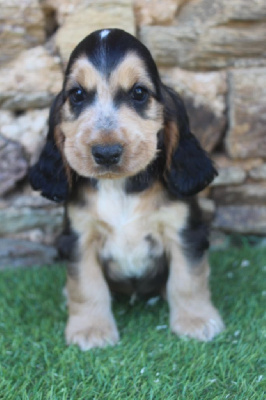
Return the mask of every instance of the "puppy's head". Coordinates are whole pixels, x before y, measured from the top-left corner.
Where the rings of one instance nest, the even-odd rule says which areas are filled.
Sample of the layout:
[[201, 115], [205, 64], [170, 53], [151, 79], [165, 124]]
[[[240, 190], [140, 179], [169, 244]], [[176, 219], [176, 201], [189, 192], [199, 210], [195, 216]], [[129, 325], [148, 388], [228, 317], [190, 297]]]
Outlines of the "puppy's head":
[[[146, 169], [159, 154], [165, 153], [165, 171], [161, 171], [162, 178], [171, 192], [177, 194], [188, 194], [199, 190], [210, 181], [210, 170], [203, 179], [204, 183], [188, 183], [189, 176], [197, 173], [197, 168], [193, 167], [191, 172], [186, 164], [193, 163], [193, 158], [197, 157], [196, 164], [201, 163], [198, 152], [205, 160], [206, 156], [190, 133], [186, 132], [189, 128], [182, 102], [176, 94], [162, 85], [154, 62], [147, 48], [131, 35], [118, 29], [108, 29], [95, 32], [88, 36], [74, 49], [68, 64], [62, 91], [57, 97], [51, 109], [49, 131], [46, 144], [37, 163], [32, 169], [30, 175], [32, 186], [54, 200], [62, 200], [66, 198], [74, 176], [80, 176], [97, 179], [127, 177], [133, 176]], [[164, 145], [160, 146], [158, 138], [164, 133]], [[188, 151], [189, 162], [183, 155]], [[192, 141], [192, 147], [187, 145], [187, 140]], [[183, 181], [179, 176], [185, 173]]]
[[156, 67], [147, 49], [136, 39], [125, 32], [118, 30], [103, 30], [94, 33], [84, 39], [77, 47], [72, 54], [67, 68], [63, 91], [65, 100], [61, 110], [61, 122], [59, 126], [63, 135], [64, 143], [63, 148], [66, 159], [72, 169], [82, 176], [100, 178], [111, 178], [132, 176], [147, 166], [156, 155], [157, 147], [157, 132], [161, 129], [163, 122], [163, 107], [161, 101], [159, 79]]

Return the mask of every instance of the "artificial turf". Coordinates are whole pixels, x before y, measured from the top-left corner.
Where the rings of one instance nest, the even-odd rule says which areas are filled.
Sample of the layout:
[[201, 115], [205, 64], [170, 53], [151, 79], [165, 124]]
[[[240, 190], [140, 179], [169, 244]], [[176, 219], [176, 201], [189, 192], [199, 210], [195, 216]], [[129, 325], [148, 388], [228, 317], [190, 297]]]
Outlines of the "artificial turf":
[[143, 301], [139, 301], [132, 306], [127, 300], [114, 301], [113, 307], [121, 336], [121, 342], [115, 347], [96, 349], [83, 353], [76, 346], [66, 347], [64, 341], [64, 328], [66, 320], [66, 310], [62, 290], [65, 278], [64, 266], [59, 266], [3, 271], [0, 276], [0, 398], [7, 400], [64, 400], [69, 399], [148, 400], [153, 399], [174, 400], [178, 399], [221, 400], [226, 399], [249, 400], [261, 400], [265, 398], [265, 344], [266, 334], [264, 305], [266, 296], [264, 275], [266, 271], [266, 250], [244, 246], [239, 249], [232, 248], [211, 253], [212, 274], [211, 281], [214, 302], [220, 310], [227, 325], [227, 329], [210, 343], [201, 343], [191, 340], [178, 338], [169, 331], [167, 305], [162, 299], [152, 306]]

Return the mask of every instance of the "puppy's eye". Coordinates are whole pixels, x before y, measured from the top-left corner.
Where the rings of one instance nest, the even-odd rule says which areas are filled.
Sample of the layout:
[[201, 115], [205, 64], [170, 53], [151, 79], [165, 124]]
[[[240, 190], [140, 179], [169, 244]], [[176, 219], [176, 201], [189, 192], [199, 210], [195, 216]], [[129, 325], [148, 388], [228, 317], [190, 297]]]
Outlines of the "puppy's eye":
[[86, 97], [86, 93], [83, 89], [79, 88], [75, 88], [70, 91], [69, 98], [71, 103], [74, 104], [78, 104], [82, 103], [85, 99]]
[[145, 88], [141, 86], [135, 86], [132, 90], [131, 95], [133, 100], [142, 103], [146, 101], [148, 97], [148, 90]]

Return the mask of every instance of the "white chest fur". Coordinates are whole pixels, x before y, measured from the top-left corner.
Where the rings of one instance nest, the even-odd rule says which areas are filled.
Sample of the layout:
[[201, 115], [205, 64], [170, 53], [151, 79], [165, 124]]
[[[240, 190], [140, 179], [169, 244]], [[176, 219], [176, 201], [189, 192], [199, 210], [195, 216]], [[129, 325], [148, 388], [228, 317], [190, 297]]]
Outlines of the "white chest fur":
[[125, 277], [130, 276], [138, 277], [144, 274], [152, 265], [152, 259], [157, 256], [162, 254], [164, 248], [157, 237], [156, 244], [152, 249], [149, 240], [146, 239], [152, 232], [151, 217], [152, 213], [148, 213], [143, 210], [141, 206], [141, 201], [139, 195], [126, 195], [124, 188], [124, 181], [120, 180], [103, 180], [99, 183], [97, 201], [97, 213], [99, 218], [103, 223], [103, 229], [104, 243], [100, 253], [101, 257], [112, 261], [114, 271], [112, 271], [114, 275], [117, 273]]
[[134, 196], [127, 196], [124, 189], [124, 180], [101, 180], [98, 185], [97, 208], [97, 212], [101, 219], [116, 231], [122, 230], [129, 224], [139, 216], [136, 213], [139, 201], [138, 197]]

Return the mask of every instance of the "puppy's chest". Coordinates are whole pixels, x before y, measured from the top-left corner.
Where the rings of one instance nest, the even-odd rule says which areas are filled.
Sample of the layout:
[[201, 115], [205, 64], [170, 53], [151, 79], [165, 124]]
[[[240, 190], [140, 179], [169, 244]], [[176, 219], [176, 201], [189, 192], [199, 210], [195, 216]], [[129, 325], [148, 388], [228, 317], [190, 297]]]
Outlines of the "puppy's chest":
[[155, 261], [163, 254], [163, 247], [160, 236], [157, 231], [156, 225], [153, 221], [154, 211], [146, 207], [140, 196], [136, 195], [127, 195], [124, 190], [119, 181], [108, 181], [100, 184], [96, 205], [96, 210], [102, 241], [102, 245], [99, 251], [99, 256], [104, 266], [108, 267], [108, 272], [113, 277], [139, 277], [149, 270], [153, 268]]

